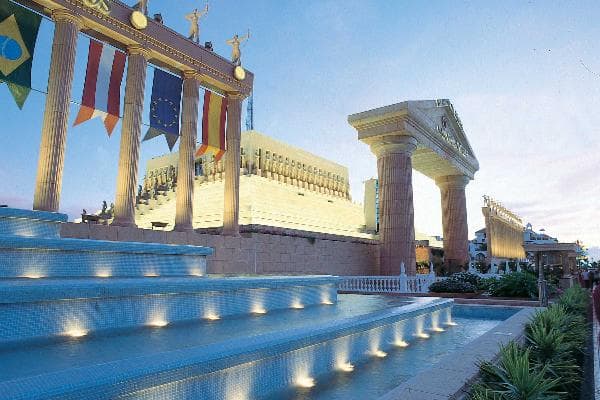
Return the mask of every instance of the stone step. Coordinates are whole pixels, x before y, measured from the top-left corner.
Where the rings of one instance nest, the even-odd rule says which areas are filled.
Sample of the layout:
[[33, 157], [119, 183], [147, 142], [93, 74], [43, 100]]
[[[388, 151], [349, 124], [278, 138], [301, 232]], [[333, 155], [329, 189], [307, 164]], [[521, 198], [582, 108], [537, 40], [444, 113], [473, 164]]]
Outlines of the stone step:
[[301, 308], [324, 303], [335, 303], [337, 295], [336, 288], [338, 279], [330, 276], [314, 277], [208, 278], [181, 277], [81, 279], [0, 279], [0, 347], [11, 346], [26, 341], [40, 342], [94, 334], [105, 331], [164, 325], [183, 321], [206, 320], [268, 312], [281, 309]]
[[[394, 347], [415, 340], [414, 334], [423, 332], [437, 321], [442, 313], [449, 313], [453, 300], [432, 299], [400, 307], [394, 307], [347, 318], [328, 320], [310, 313], [318, 308], [298, 311], [298, 316], [308, 318], [300, 324], [278, 319], [290, 313], [272, 314], [278, 324], [253, 335], [238, 335], [249, 325], [247, 320], [234, 321], [223, 331], [224, 335], [215, 342], [203, 341], [202, 338], [219, 338], [219, 322], [199, 330], [189, 325], [178, 332], [176, 326], [155, 330], [140, 331], [133, 336], [119, 335], [96, 340], [73, 341], [62, 347], [12, 350], [3, 354], [5, 370], [0, 377], [0, 399], [22, 400], [49, 399], [147, 399], [166, 398], [211, 400], [237, 398], [259, 398], [295, 384], [303, 384], [353, 362], [360, 363], [371, 357], [381, 356]], [[269, 316], [251, 321], [269, 323]], [[287, 329], [280, 330], [283, 322], [288, 322]]]

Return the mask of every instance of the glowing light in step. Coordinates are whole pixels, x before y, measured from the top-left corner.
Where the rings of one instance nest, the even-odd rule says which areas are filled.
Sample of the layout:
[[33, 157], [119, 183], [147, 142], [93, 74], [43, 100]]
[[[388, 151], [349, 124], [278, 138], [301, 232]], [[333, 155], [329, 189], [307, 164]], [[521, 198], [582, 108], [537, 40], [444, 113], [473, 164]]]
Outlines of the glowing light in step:
[[431, 314], [431, 324], [432, 326], [430, 330], [433, 332], [442, 332], [446, 331], [442, 328], [441, 328], [439, 323], [440, 311], [436, 311]]
[[87, 335], [88, 334], [88, 330], [87, 330], [78, 323], [76, 322], [72, 322], [67, 325], [64, 335], [74, 338], [79, 338]]
[[43, 278], [46, 276], [40, 273], [32, 272], [30, 272], [25, 274], [21, 277], [32, 279], [36, 279]]
[[334, 303], [330, 300], [323, 300], [322, 303], [324, 305], [333, 305]]
[[303, 376], [296, 378], [295, 383], [296, 386], [303, 388], [310, 388], [314, 387], [316, 383], [314, 378], [307, 376]]
[[143, 275], [146, 277], [158, 277], [159, 275], [158, 273], [151, 271], [149, 272], [147, 272]]
[[189, 270], [189, 275], [199, 277], [205, 276], [199, 268], [193, 268]]
[[255, 314], [262, 315], [267, 313], [267, 311], [264, 307], [257, 305], [256, 305], [252, 307], [251, 313]]
[[220, 316], [214, 312], [208, 311], [204, 316], [204, 318], [210, 321], [215, 321], [220, 319]]
[[155, 327], [164, 327], [168, 325], [168, 320], [167, 322], [164, 318], [158, 317], [156, 317], [154, 318], [148, 322], [148, 326]]
[[404, 348], [409, 346], [409, 343], [403, 340], [399, 339], [393, 342], [394, 346]]
[[425, 316], [421, 315], [416, 319], [416, 331], [414, 335], [416, 337], [423, 339], [427, 339], [431, 336], [430, 335], [424, 332], [424, 317]]
[[98, 277], [103, 278], [107, 278], [112, 276], [111, 270], [108, 268], [100, 268], [102, 269], [98, 269], [95, 274], [97, 278]]
[[350, 372], [354, 371], [354, 365], [349, 362], [342, 362], [337, 365], [337, 369], [344, 372]]
[[304, 305], [298, 300], [293, 300], [295, 301], [291, 304], [291, 308], [296, 309], [303, 309], [304, 307]]
[[387, 353], [379, 349], [372, 352], [372, 355], [379, 358], [383, 358], [387, 356]]
[[458, 325], [456, 323], [452, 321], [452, 310], [450, 307], [444, 310], [446, 323], [445, 321], [444, 325], [449, 326], [454, 326]]

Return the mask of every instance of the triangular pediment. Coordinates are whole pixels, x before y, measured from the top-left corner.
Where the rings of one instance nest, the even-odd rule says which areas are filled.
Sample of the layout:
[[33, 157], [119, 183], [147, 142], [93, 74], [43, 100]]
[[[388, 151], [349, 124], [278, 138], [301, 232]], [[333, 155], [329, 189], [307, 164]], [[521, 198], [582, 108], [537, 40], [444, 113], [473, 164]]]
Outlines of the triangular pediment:
[[410, 108], [419, 112], [424, 118], [427, 124], [427, 128], [441, 138], [459, 153], [468, 158], [476, 159], [475, 155], [463, 129], [462, 123], [451, 102], [446, 99], [440, 99], [438, 100], [418, 101], [410, 102]]

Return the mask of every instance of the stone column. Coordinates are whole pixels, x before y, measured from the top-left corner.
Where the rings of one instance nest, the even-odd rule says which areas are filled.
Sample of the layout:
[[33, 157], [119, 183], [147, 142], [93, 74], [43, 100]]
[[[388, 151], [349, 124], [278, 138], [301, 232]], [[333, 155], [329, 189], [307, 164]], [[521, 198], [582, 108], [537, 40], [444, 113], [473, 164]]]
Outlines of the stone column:
[[225, 154], [225, 174], [223, 232], [224, 235], [235, 236], [239, 236], [239, 182], [240, 160], [241, 120], [241, 105], [243, 98], [242, 94], [227, 94], [227, 119], [226, 136], [227, 150]]
[[414, 219], [412, 179], [412, 165], [411, 156], [417, 146], [416, 138], [409, 136], [383, 136], [370, 143], [371, 150], [377, 157], [377, 161], [379, 184], [379, 232], [381, 244], [380, 249], [380, 270], [382, 275], [400, 275], [401, 263], [404, 263], [407, 275], [416, 275]]
[[55, 22], [55, 26], [48, 82], [48, 92], [46, 99], [37, 172], [33, 209], [37, 210], [57, 212], [59, 208], [68, 122], [75, 62], [77, 37], [80, 27], [80, 20], [66, 10], [59, 9], [52, 11], [52, 18]]
[[196, 144], [198, 119], [199, 89], [199, 83], [197, 78], [197, 74], [193, 71], [184, 72], [180, 144], [179, 149], [178, 174], [176, 193], [176, 208], [175, 225], [174, 230], [179, 231], [192, 231], [194, 179], [194, 156]]
[[121, 226], [130, 226], [135, 227], [135, 192], [137, 179], [142, 117], [148, 54], [140, 45], [133, 45], [128, 47], [128, 62], [121, 135], [115, 205], [115, 213], [112, 225]]
[[469, 181], [468, 177], [461, 175], [450, 175], [437, 178], [436, 183], [440, 189], [441, 195], [442, 218], [443, 228], [444, 262], [455, 273], [459, 266], [467, 264], [469, 259], [468, 248], [468, 231], [465, 189]]

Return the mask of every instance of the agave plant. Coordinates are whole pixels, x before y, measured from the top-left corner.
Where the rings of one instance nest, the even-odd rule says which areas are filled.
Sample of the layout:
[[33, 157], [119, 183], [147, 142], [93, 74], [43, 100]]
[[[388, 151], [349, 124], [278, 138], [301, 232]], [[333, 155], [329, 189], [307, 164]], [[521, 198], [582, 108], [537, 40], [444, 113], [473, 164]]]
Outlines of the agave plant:
[[497, 365], [487, 362], [481, 363], [480, 368], [482, 383], [476, 386], [471, 395], [472, 400], [492, 399], [497, 400], [547, 400], [560, 399], [561, 393], [556, 390], [561, 382], [558, 378], [548, 378], [547, 367], [537, 369], [530, 361], [530, 350], [521, 348], [516, 343], [512, 342], [500, 349], [500, 355]]
[[566, 341], [567, 336], [561, 329], [547, 325], [547, 321], [543, 319], [536, 324], [531, 324], [527, 327], [526, 334], [526, 340], [528, 348], [530, 352], [530, 360], [538, 370], [545, 369], [547, 378], [555, 378], [560, 380], [558, 390], [568, 393], [565, 398], [577, 398], [579, 391], [581, 381], [580, 372], [580, 368], [575, 355], [576, 353], [572, 345]]

